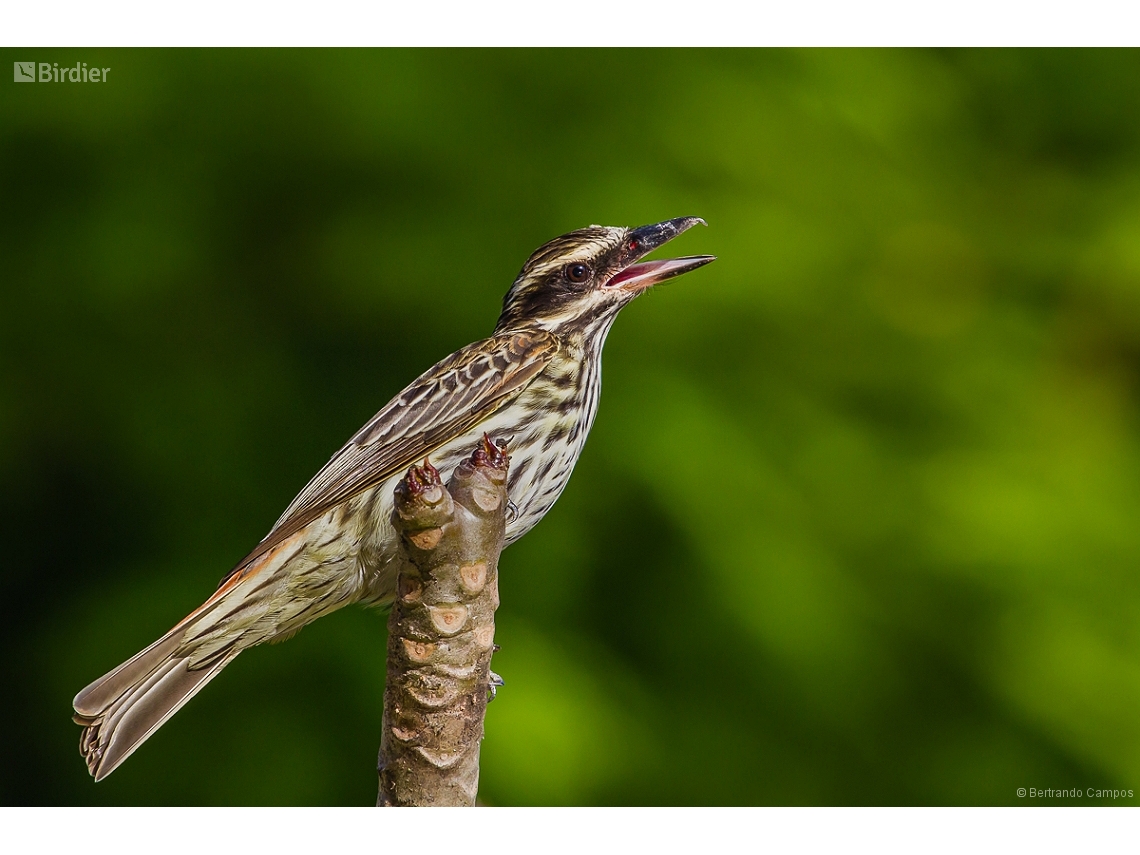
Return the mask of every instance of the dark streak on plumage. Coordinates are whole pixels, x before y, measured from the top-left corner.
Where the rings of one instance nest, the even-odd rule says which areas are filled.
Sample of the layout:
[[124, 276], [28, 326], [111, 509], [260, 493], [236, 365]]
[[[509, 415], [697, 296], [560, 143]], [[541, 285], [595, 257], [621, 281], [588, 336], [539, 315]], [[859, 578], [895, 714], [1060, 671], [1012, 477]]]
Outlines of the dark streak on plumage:
[[580, 402], [578, 396], [570, 396], [559, 400], [555, 406], [556, 412], [563, 416], [568, 415], [575, 411]]
[[508, 492], [512, 491], [522, 478], [531, 468], [535, 458], [532, 456], [521, 457], [517, 465], [512, 465], [509, 470], [508, 481], [509, 486]]
[[249, 594], [252, 595], [258, 593], [280, 581], [273, 574], [269, 574], [266, 578], [259, 582], [257, 585], [250, 589]]
[[557, 443], [561, 443], [568, 435], [570, 431], [570, 427], [564, 422], [556, 425], [547, 435], [543, 441], [543, 451], [547, 452]]
[[576, 387], [578, 383], [579, 372], [573, 371], [562, 373], [549, 373], [546, 378], [556, 389], [564, 391]]
[[[232, 654], [231, 648], [225, 648], [214, 651], [193, 664], [188, 663], [186, 668], [190, 671], [200, 671], [210, 667], [222, 659]], [[177, 657], [183, 659], [188, 659], [188, 656]]]
[[316, 544], [315, 549], [323, 549], [344, 538], [345, 534], [345, 529], [342, 527], [336, 530], [332, 535], [325, 540]]
[[538, 480], [541, 482], [545, 480], [554, 466], [555, 458], [551, 457], [546, 459], [538, 473]]
[[380, 495], [380, 488], [373, 488], [369, 493], [364, 506], [363, 511], [365, 518], [372, 519], [376, 504]]

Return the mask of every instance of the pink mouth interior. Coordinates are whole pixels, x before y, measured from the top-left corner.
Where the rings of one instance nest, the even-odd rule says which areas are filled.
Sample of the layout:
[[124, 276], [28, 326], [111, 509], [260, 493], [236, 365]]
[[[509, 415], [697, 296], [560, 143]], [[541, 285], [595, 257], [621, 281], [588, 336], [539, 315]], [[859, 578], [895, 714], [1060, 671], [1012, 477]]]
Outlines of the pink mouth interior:
[[632, 265], [616, 275], [607, 283], [607, 287], [616, 287], [620, 286], [628, 288], [632, 286], [647, 287], [655, 282], [667, 278], [680, 268], [687, 267], [691, 264], [692, 259], [683, 258], [645, 262]]

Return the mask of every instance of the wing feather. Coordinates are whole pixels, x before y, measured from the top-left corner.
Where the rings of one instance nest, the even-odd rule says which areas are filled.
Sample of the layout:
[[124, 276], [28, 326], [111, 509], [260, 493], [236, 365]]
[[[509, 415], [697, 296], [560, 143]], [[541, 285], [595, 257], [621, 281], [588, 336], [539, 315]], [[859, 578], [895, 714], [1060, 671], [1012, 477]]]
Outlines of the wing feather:
[[305, 486], [262, 542], [222, 580], [222, 584], [256, 560], [261, 555], [337, 505], [398, 473], [513, 401], [546, 366], [560, 345], [554, 334], [537, 330], [499, 335], [468, 346], [435, 365], [395, 397], [353, 436]]

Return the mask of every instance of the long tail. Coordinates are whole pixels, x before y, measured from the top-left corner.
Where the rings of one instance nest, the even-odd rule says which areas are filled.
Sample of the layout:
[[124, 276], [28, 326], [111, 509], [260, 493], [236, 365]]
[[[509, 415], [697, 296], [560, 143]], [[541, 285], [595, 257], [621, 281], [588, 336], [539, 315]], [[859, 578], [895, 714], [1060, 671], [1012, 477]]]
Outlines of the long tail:
[[[81, 691], [74, 699], [74, 720], [84, 728], [79, 747], [95, 780], [105, 778], [244, 649], [259, 643], [287, 639], [309, 622], [358, 598], [360, 590], [354, 574], [344, 569], [350, 558], [331, 563], [305, 553], [309, 526], [281, 541], [254, 551], [227, 576], [213, 595], [160, 639]], [[324, 574], [310, 572], [328, 566]]]
[[84, 727], [79, 747], [96, 782], [107, 776], [138, 748], [149, 736], [198, 692], [237, 655], [238, 650], [232, 650], [200, 667], [191, 669], [189, 658], [175, 656], [187, 628], [183, 622], [153, 644], [85, 688], [74, 699], [75, 721]]

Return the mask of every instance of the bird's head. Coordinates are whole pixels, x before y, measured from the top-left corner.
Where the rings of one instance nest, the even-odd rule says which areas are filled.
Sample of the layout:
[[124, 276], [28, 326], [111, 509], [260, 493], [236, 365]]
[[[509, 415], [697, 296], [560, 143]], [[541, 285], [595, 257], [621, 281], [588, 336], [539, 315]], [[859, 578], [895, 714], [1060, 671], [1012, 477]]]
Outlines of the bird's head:
[[636, 228], [592, 226], [574, 231], [550, 241], [535, 251], [527, 261], [506, 296], [496, 332], [536, 326], [556, 332], [588, 331], [592, 329], [606, 329], [620, 308], [654, 284], [697, 268], [714, 260], [714, 256], [695, 256], [637, 263], [646, 255], [703, 220], [696, 217], [683, 217]]

